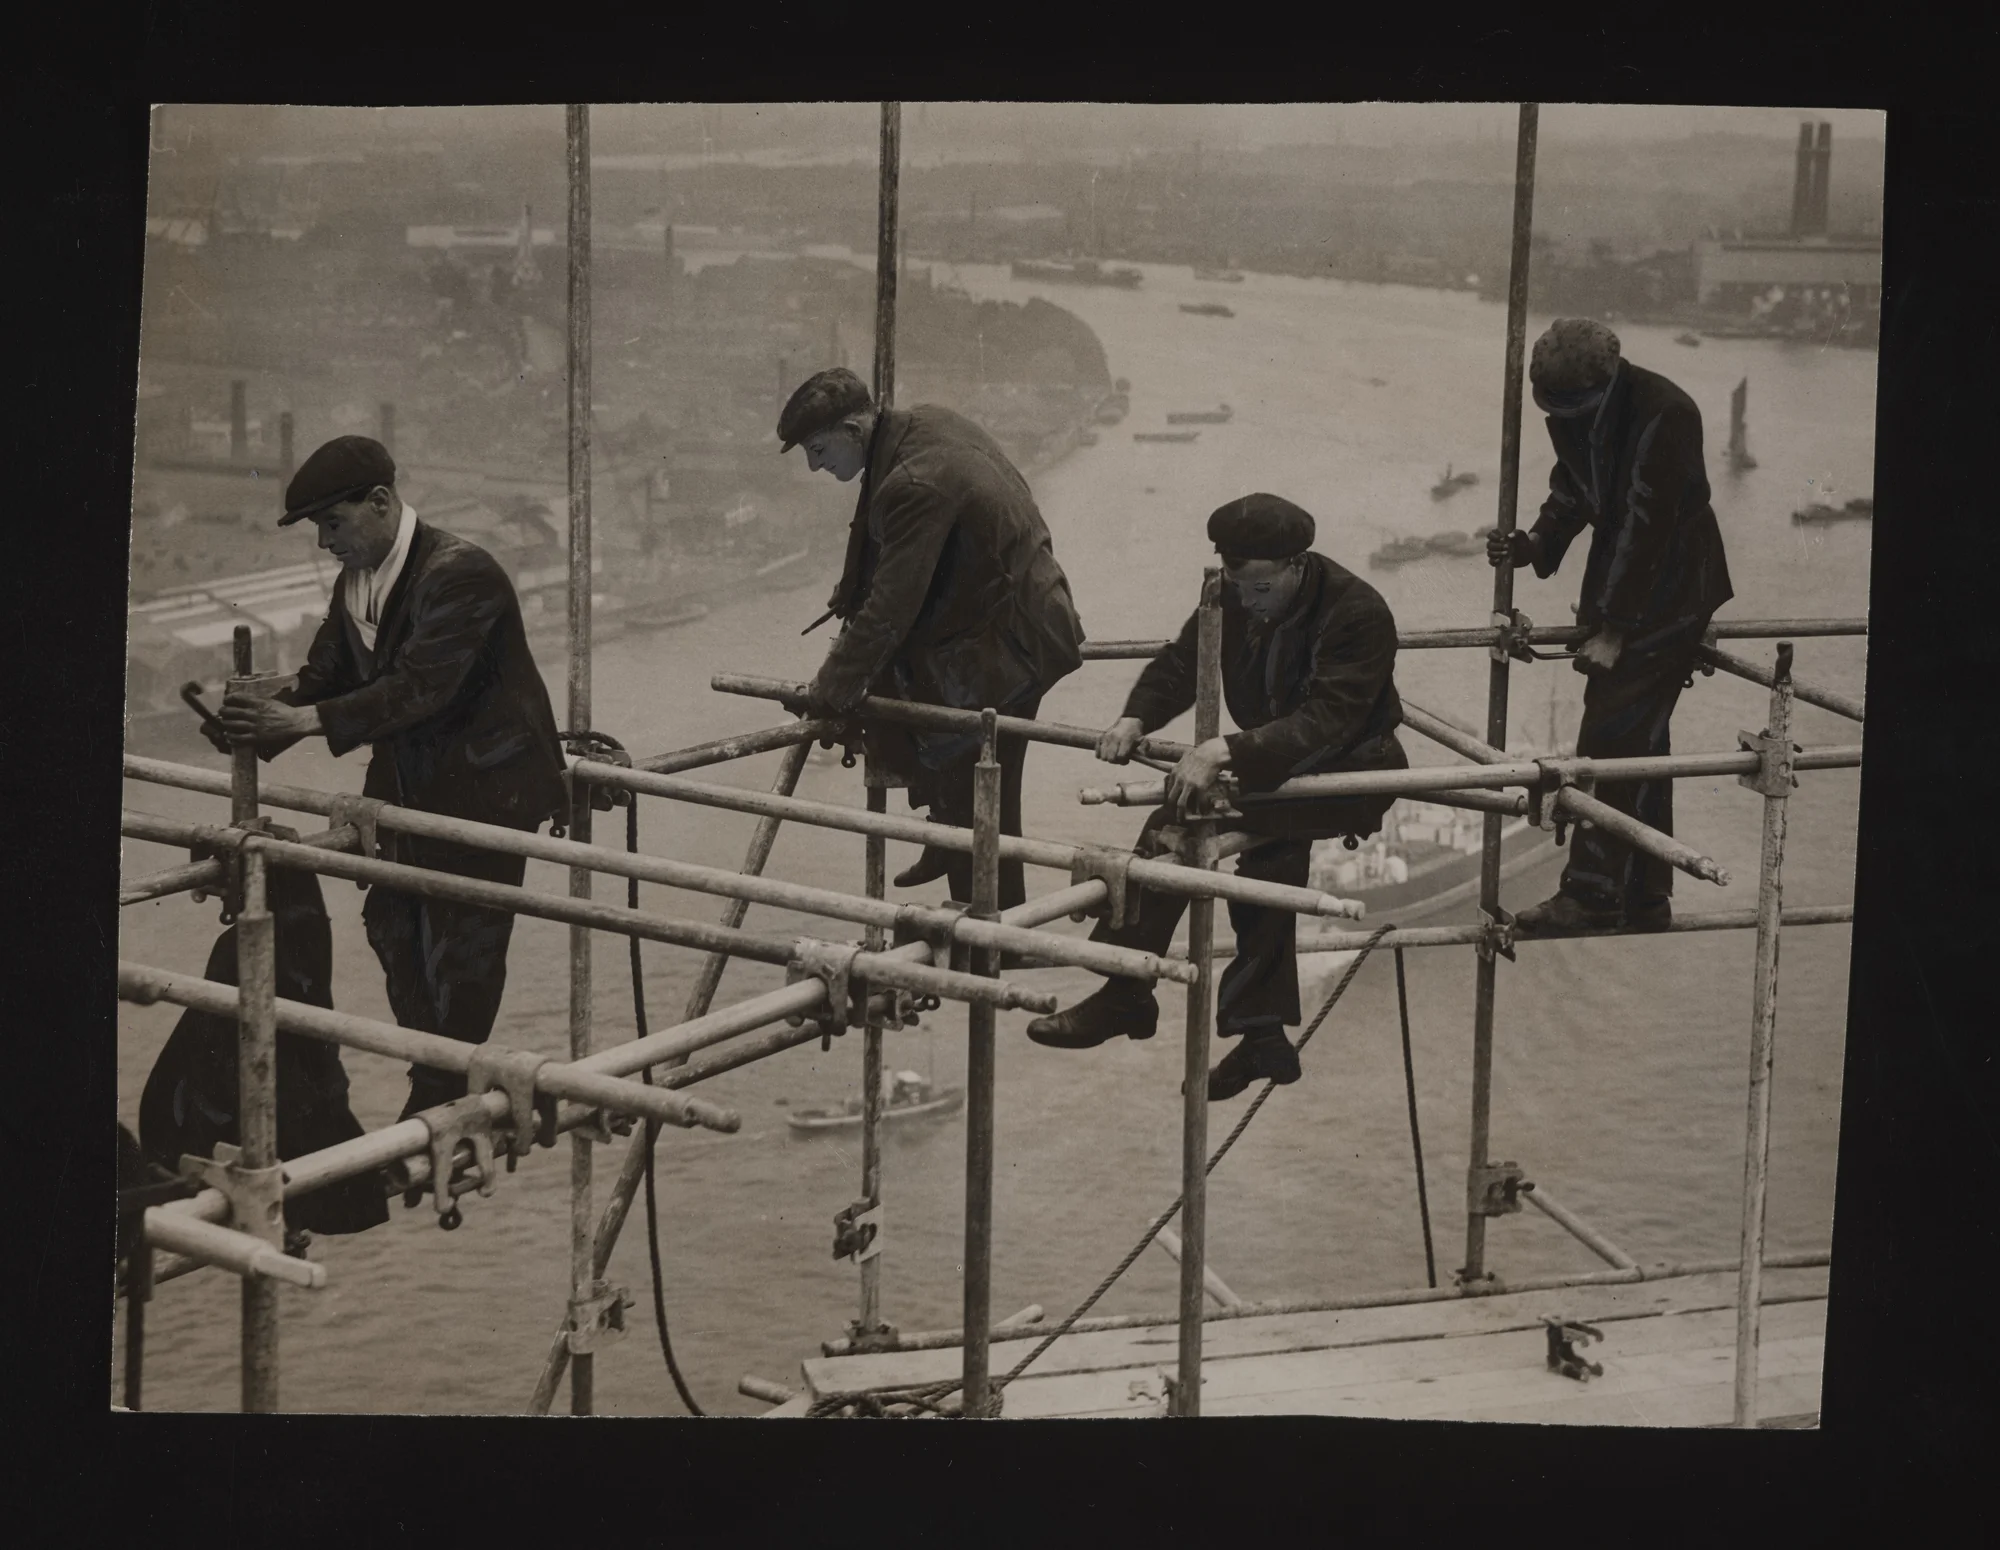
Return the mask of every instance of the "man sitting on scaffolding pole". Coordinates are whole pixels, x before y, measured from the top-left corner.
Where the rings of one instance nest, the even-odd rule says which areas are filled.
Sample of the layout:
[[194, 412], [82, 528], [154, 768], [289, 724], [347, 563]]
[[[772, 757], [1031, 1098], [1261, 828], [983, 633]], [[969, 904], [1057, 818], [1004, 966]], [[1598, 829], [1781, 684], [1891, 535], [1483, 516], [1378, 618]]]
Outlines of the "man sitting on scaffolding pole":
[[[1705, 470], [1700, 412], [1688, 395], [1664, 377], [1622, 360], [1617, 335], [1593, 319], [1557, 319], [1534, 346], [1528, 372], [1535, 401], [1544, 411], [1556, 455], [1548, 495], [1531, 530], [1488, 536], [1489, 561], [1551, 576], [1584, 526], [1593, 527], [1576, 622], [1593, 633], [1577, 648], [1574, 666], [1588, 676], [1576, 756], [1598, 758], [1667, 755], [1670, 719], [1714, 613], [1733, 593]], [[1611, 927], [1663, 930], [1671, 923], [1672, 866], [1591, 825], [1575, 830], [1558, 893], [1515, 917], [1521, 931]], [[1594, 793], [1608, 804], [1665, 834], [1673, 833], [1673, 780], [1607, 783]]]
[[[1224, 698], [1239, 732], [1201, 743], [1186, 754], [1168, 778], [1166, 802], [1146, 822], [1135, 849], [1143, 857], [1174, 851], [1190, 800], [1215, 792], [1226, 769], [1242, 793], [1267, 791], [1295, 775], [1407, 768], [1407, 758], [1394, 732], [1403, 714], [1392, 676], [1398, 641], [1391, 611], [1374, 587], [1311, 547], [1316, 532], [1313, 516], [1284, 498], [1258, 492], [1217, 508], [1206, 525], [1224, 568], [1221, 652]], [[1260, 1076], [1285, 1084], [1298, 1080], [1301, 1065], [1284, 1029], [1300, 1022], [1295, 916], [1290, 912], [1230, 902], [1237, 952], [1219, 977], [1216, 1033], [1241, 1040], [1209, 1075], [1210, 1100], [1233, 1098]], [[1248, 832], [1258, 841], [1237, 858], [1238, 875], [1300, 887], [1308, 881], [1312, 841], [1325, 838], [1358, 839], [1379, 829], [1392, 795], [1246, 802], [1241, 817], [1224, 818], [1217, 832]], [[1120, 717], [1102, 736], [1096, 754], [1110, 763], [1127, 763], [1141, 739], [1191, 708], [1196, 699], [1198, 610], [1142, 672]], [[1115, 977], [1071, 1009], [1030, 1023], [1029, 1039], [1055, 1048], [1090, 1048], [1121, 1035], [1140, 1040], [1154, 1035], [1159, 1014], [1150, 983]], [[1091, 939], [1164, 955], [1188, 903], [1184, 897], [1144, 892], [1119, 928], [1101, 919]]]
[[[401, 806], [529, 831], [565, 808], [564, 761], [549, 696], [527, 642], [518, 600], [506, 572], [489, 553], [423, 521], [395, 489], [395, 465], [381, 442], [345, 435], [314, 451], [289, 482], [280, 527], [309, 519], [344, 571], [299, 673], [276, 681], [270, 695], [228, 695], [219, 717], [231, 739], [252, 743], [266, 759], [308, 736], [324, 736], [333, 755], [372, 744], [363, 795]], [[480, 1045], [490, 1036], [504, 987], [513, 913], [377, 887], [362, 910], [368, 938], [385, 970], [389, 1002], [399, 1025]], [[380, 853], [397, 862], [518, 887], [525, 876], [525, 858], [418, 836], [381, 834]], [[467, 1076], [414, 1064], [403, 1118], [466, 1095]]]
[[[816, 716], [843, 715], [867, 694], [1032, 719], [1046, 690], [1081, 664], [1082, 627], [1048, 532], [1025, 480], [986, 431], [951, 410], [933, 405], [881, 410], [856, 374], [834, 367], [807, 378], [784, 406], [777, 426], [782, 452], [801, 444], [810, 469], [862, 484], [843, 572], [829, 609], [844, 622], [807, 695], [792, 709]], [[928, 807], [931, 821], [968, 828], [973, 821], [972, 774], [980, 746], [979, 733], [932, 732], [879, 723], [866, 729], [868, 751], [907, 782], [910, 807]], [[948, 877], [954, 899], [971, 899], [971, 856], [927, 846], [917, 863], [894, 878], [900, 888]], [[1003, 735], [996, 750], [1001, 767], [1001, 832], [1021, 834], [1021, 780], [1027, 740]], [[999, 903], [1003, 909], [1025, 902], [1022, 863], [1005, 860], [1000, 868]]]

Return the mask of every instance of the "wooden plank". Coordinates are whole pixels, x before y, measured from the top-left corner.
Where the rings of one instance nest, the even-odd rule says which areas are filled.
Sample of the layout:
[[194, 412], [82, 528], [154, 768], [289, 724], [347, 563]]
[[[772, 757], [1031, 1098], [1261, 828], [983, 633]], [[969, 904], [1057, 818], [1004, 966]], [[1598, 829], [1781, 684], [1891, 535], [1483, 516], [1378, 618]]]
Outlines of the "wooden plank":
[[[1733, 1272], [1642, 1283], [1589, 1286], [1373, 1308], [1210, 1321], [1204, 1326], [1205, 1363], [1257, 1355], [1458, 1336], [1515, 1329], [1539, 1329], [1543, 1314], [1595, 1323], [1734, 1306], [1736, 1278]], [[938, 1350], [806, 1359], [801, 1368], [815, 1393], [862, 1391], [949, 1381], [960, 1373], [963, 1359], [956, 1347]], [[1031, 1370], [1037, 1376], [1151, 1367], [1177, 1346], [1173, 1325], [1067, 1335], [1040, 1358]], [[1767, 1271], [1765, 1285], [1768, 1302], [1825, 1294], [1825, 1269]], [[1003, 1374], [1034, 1347], [1030, 1341], [994, 1343], [993, 1370]]]
[[[1206, 1368], [1203, 1407], [1210, 1414], [1226, 1403], [1232, 1413], [1448, 1414], [1468, 1420], [1488, 1409], [1575, 1402], [1583, 1393], [1634, 1395], [1728, 1384], [1733, 1370], [1733, 1311], [1625, 1321], [1608, 1328], [1606, 1341], [1587, 1350], [1607, 1367], [1605, 1375], [1584, 1385], [1548, 1372], [1541, 1330], [1240, 1359]], [[1011, 1417], [1157, 1414], [1163, 1392], [1163, 1363], [1147, 1369], [1023, 1378], [1009, 1389], [1005, 1413]], [[1770, 1378], [1818, 1371], [1824, 1347], [1824, 1302], [1780, 1305], [1765, 1314], [1763, 1371]], [[1628, 1424], [1705, 1424], [1698, 1421], [1646, 1421], [1643, 1405], [1618, 1407]]]

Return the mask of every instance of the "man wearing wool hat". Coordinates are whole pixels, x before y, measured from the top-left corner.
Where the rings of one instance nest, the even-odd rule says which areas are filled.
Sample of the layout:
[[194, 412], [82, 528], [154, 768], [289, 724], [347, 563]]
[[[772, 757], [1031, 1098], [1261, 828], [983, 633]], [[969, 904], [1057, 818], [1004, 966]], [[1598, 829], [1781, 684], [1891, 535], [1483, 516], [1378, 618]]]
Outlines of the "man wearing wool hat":
[[[1293, 776], [1341, 771], [1404, 768], [1408, 761], [1394, 733], [1403, 711], [1393, 680], [1397, 630], [1389, 608], [1372, 586], [1311, 547], [1316, 529], [1312, 516], [1283, 497], [1258, 492], [1230, 502], [1212, 513], [1206, 529], [1223, 562], [1222, 656], [1224, 701], [1239, 731], [1193, 747], [1169, 777], [1167, 801], [1146, 823], [1136, 848], [1139, 855], [1162, 855], [1192, 799], [1212, 792], [1226, 769], [1243, 792], [1267, 791]], [[1219, 978], [1217, 1035], [1241, 1040], [1209, 1075], [1210, 1100], [1236, 1097], [1256, 1078], [1296, 1082], [1301, 1066], [1284, 1029], [1300, 1022], [1294, 914], [1230, 902], [1237, 952]], [[1237, 860], [1238, 875], [1296, 886], [1306, 884], [1314, 839], [1370, 835], [1394, 801], [1385, 795], [1258, 802], [1218, 827], [1259, 837]], [[1119, 719], [1104, 732], [1096, 752], [1106, 762], [1127, 763], [1141, 738], [1192, 708], [1196, 694], [1198, 611], [1143, 671]], [[1159, 1013], [1148, 981], [1110, 977], [1103, 988], [1067, 1011], [1029, 1024], [1030, 1039], [1057, 1048], [1089, 1048], [1116, 1037], [1150, 1038]], [[1144, 893], [1123, 926], [1100, 922], [1092, 939], [1163, 955], [1188, 902], [1180, 896]]]
[[[565, 805], [564, 759], [547, 691], [528, 646], [518, 601], [504, 568], [479, 546], [424, 523], [395, 489], [395, 467], [385, 447], [369, 437], [342, 436], [317, 449], [288, 484], [280, 527], [308, 519], [344, 571], [302, 667], [267, 696], [230, 694], [219, 716], [232, 741], [254, 745], [266, 759], [307, 736], [323, 736], [334, 756], [372, 744], [363, 795], [407, 807], [531, 831]], [[454, 901], [414, 896], [377, 886], [362, 910], [368, 938], [385, 970], [389, 1002], [399, 1025], [479, 1045], [492, 1031], [504, 985], [513, 914]], [[386, 859], [512, 886], [524, 880], [524, 857], [384, 831], [378, 836]], [[465, 1095], [466, 1076], [414, 1065], [405, 1117]]]
[[[1489, 558], [1494, 565], [1531, 566], [1542, 579], [1555, 573], [1572, 541], [1587, 525], [1593, 529], [1577, 611], [1578, 624], [1594, 633], [1577, 648], [1575, 666], [1588, 677], [1576, 751], [1579, 757], [1649, 756], [1670, 753], [1669, 722], [1713, 613], [1733, 595], [1705, 469], [1700, 412], [1687, 394], [1664, 377], [1623, 360], [1615, 333], [1591, 319], [1558, 319], [1536, 343], [1528, 371], [1535, 401], [1545, 412], [1556, 456], [1548, 495], [1531, 530], [1489, 537]], [[1664, 930], [1671, 921], [1672, 867], [1593, 826], [1574, 831], [1559, 893], [1517, 915], [1516, 926], [1527, 931], [1615, 925]], [[1673, 781], [1604, 783], [1597, 796], [1662, 833], [1672, 834]]]

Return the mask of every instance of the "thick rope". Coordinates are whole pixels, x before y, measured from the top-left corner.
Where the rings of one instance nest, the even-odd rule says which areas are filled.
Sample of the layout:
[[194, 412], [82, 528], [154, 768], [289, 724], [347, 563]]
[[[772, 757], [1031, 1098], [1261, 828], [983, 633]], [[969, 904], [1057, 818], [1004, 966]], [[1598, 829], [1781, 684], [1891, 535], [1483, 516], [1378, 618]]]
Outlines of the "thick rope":
[[[1099, 1285], [1016, 1365], [992, 1384], [996, 1396], [1070, 1331], [1141, 1256], [1182, 1207], [1185, 1196], [1178, 1196]], [[886, 1415], [905, 1406], [940, 1412], [938, 1401], [962, 1387], [962, 1379], [904, 1390], [838, 1392], [821, 1397], [808, 1409], [808, 1417], [819, 1418], [853, 1407], [857, 1415]], [[1377, 943], [1395, 927], [1385, 923], [1370, 936], [1300, 1036], [1296, 1049], [1301, 1053], [1344, 994]], [[1215, 1150], [1204, 1167], [1204, 1177], [1211, 1173], [1246, 1130], [1279, 1083], [1268, 1081], [1225, 1139]]]

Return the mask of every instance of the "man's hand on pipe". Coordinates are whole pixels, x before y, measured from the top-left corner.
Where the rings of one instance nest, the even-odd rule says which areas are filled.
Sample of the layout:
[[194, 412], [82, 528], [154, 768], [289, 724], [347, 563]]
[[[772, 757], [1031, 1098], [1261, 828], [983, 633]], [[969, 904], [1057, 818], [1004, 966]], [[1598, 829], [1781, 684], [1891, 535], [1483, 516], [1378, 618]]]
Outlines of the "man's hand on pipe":
[[1172, 818], [1177, 821], [1185, 819], [1193, 802], [1212, 793], [1222, 772], [1229, 764], [1229, 751], [1225, 739], [1217, 737], [1197, 745], [1188, 752], [1168, 775], [1166, 785], [1166, 803]]
[[1100, 761], [1121, 765], [1129, 762], [1144, 734], [1143, 723], [1136, 717], [1121, 717], [1102, 733], [1096, 748], [1096, 756]]
[[269, 743], [278, 743], [321, 732], [318, 710], [312, 706], [291, 706], [279, 700], [239, 691], [226, 695], [218, 716], [231, 744], [256, 746]]

